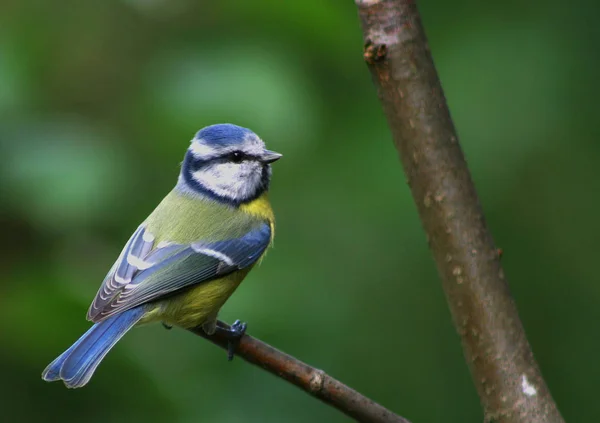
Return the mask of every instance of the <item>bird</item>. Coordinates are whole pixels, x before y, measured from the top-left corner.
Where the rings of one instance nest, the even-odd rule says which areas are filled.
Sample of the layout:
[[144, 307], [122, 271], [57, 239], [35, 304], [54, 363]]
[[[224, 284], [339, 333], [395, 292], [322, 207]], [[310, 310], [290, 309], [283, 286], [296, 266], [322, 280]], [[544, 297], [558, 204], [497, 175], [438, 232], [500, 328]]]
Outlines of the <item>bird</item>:
[[261, 261], [273, 240], [275, 228], [274, 214], [267, 194], [272, 173], [271, 164], [283, 156], [266, 148], [265, 142], [249, 129], [228, 123], [208, 126], [198, 131], [192, 139], [184, 157], [176, 185], [133, 233], [102, 283], [87, 312], [87, 319], [95, 324], [70, 347], [47, 366], [41, 375], [48, 382], [61, 380], [67, 388], [80, 388], [88, 383], [100, 363], [113, 346], [133, 327], [152, 322], [161, 322], [168, 328], [175, 326], [186, 328], [201, 327], [209, 336], [220, 330], [229, 339], [228, 358], [232, 359], [236, 345], [248, 326], [237, 319], [231, 327], [223, 326], [216, 320], [219, 310], [254, 266]]

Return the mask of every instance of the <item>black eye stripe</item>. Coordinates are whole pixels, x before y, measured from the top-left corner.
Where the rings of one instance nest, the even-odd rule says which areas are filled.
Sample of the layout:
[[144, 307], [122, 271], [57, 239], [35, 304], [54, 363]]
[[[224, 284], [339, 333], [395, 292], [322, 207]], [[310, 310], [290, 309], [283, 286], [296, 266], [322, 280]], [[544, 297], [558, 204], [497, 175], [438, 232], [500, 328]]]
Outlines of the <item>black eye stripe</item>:
[[236, 150], [236, 151], [231, 152], [226, 154], [222, 156], [220, 156], [220, 158], [230, 162], [237, 163], [241, 163], [242, 161], [249, 160], [254, 160], [258, 161], [261, 159], [257, 156], [246, 153], [245, 152]]
[[240, 151], [233, 151], [226, 156], [228, 160], [234, 163], [241, 163], [246, 158], [244, 153]]
[[260, 162], [261, 158], [259, 156], [246, 153], [240, 150], [236, 150], [223, 154], [210, 157], [198, 157], [191, 153], [187, 154], [185, 159], [188, 170], [194, 172], [212, 164], [223, 163], [234, 163], [238, 164], [244, 161], [256, 161]]

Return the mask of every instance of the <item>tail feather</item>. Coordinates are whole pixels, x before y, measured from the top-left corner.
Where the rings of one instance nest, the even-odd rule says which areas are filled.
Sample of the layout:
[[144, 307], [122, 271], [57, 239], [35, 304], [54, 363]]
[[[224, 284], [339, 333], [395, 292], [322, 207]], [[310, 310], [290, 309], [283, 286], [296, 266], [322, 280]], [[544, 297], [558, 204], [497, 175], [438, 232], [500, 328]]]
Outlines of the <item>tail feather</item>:
[[128, 330], [132, 328], [145, 314], [144, 307], [138, 307], [133, 309], [120, 313], [94, 325], [68, 349], [51, 363], [47, 367], [42, 374], [42, 378], [47, 381], [63, 380], [66, 386], [70, 388], [76, 388], [81, 387], [88, 383], [95, 370], [106, 355]]
[[95, 324], [70, 347], [59, 356], [46, 367], [42, 374], [42, 378], [47, 382], [61, 380], [60, 371], [65, 361], [76, 347], [82, 343], [86, 338], [99, 324]]

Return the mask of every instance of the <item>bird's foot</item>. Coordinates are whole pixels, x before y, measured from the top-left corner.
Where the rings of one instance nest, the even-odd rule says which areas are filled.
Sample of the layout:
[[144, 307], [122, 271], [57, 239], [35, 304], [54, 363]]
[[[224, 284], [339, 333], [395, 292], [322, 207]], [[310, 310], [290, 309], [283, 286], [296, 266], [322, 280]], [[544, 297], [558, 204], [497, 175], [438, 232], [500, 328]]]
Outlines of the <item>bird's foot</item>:
[[224, 335], [228, 339], [227, 355], [229, 362], [233, 359], [235, 351], [239, 345], [240, 340], [244, 335], [246, 331], [247, 327], [247, 323], [237, 320], [228, 328], [224, 327], [220, 325], [217, 325], [217, 331]]
[[170, 330], [174, 327], [173, 326], [168, 324], [164, 322], [161, 322], [162, 325], [165, 329]]

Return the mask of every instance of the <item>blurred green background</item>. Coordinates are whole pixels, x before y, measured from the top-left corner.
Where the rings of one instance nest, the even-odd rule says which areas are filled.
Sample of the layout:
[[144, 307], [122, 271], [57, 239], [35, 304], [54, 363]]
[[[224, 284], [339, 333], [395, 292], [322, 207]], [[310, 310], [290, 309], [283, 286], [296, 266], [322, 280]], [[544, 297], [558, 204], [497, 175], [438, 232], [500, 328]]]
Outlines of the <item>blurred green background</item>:
[[[0, 212], [2, 251], [0, 258], [0, 421], [5, 422], [278, 422], [346, 422], [346, 417], [240, 359], [228, 364], [223, 351], [182, 330], [165, 331], [159, 324], [134, 330], [111, 352], [88, 387], [74, 391], [40, 381], [41, 370], [88, 327], [84, 314], [99, 285], [131, 233], [174, 184], [185, 149], [196, 130], [211, 123], [230, 122], [250, 127], [286, 157], [275, 165], [271, 198], [278, 217], [277, 242], [262, 267], [255, 269], [220, 314], [225, 321], [247, 320], [250, 333], [329, 373], [414, 422], [477, 422], [482, 415], [430, 254], [362, 54], [362, 38], [353, 1], [277, 1], [107, 0], [102, 2], [7, 0], [0, 1]], [[567, 421], [598, 421], [600, 287], [597, 274], [600, 191], [600, 152], [598, 116], [599, 2], [493, 2], [425, 0], [419, 3], [436, 63], [494, 237], [505, 252], [503, 262], [527, 332], [548, 383]]]

